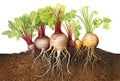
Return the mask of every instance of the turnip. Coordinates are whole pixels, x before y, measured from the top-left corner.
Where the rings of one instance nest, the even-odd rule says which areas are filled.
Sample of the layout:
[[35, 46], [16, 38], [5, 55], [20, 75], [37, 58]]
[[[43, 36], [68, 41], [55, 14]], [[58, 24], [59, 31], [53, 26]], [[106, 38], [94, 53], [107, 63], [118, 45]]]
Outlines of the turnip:
[[65, 12], [65, 6], [60, 4], [57, 4], [55, 8], [52, 8], [53, 14], [52, 18], [51, 16], [51, 21], [53, 21], [53, 25], [55, 26], [55, 30], [54, 32], [50, 38], [50, 46], [48, 50], [47, 51], [51, 50], [51, 53], [48, 55], [52, 58], [50, 59], [54, 59], [53, 64], [52, 62], [52, 66], [51, 68], [53, 72], [56, 71], [58, 72], [58, 76], [59, 74], [62, 78], [63, 80], [63, 72], [62, 61], [63, 59], [67, 60], [67, 65], [66, 63], [67, 69], [68, 74], [72, 74], [71, 73], [69, 69], [70, 58], [70, 54], [67, 50], [68, 42], [68, 37], [62, 32], [61, 27], [62, 21], [64, 20]]
[[100, 60], [100, 61], [104, 62], [103, 61], [99, 55], [97, 53], [96, 55], [95, 49], [97, 46], [99, 42], [99, 40], [98, 36], [94, 33], [93, 32], [94, 29], [97, 28], [102, 24], [103, 24], [103, 28], [105, 29], [109, 29], [110, 28], [109, 23], [110, 22], [112, 21], [110, 19], [106, 17], [102, 18], [94, 18], [93, 20], [94, 15], [98, 14], [97, 13], [97, 11], [92, 11], [94, 12], [89, 13], [88, 6], [84, 6], [86, 7], [82, 7], [80, 11], [82, 17], [81, 17], [77, 15], [76, 15], [81, 21], [85, 28], [86, 32], [87, 33], [83, 36], [82, 41], [83, 47], [86, 52], [87, 50], [87, 56], [84, 62], [85, 67], [87, 65], [89, 65], [93, 70], [93, 68], [96, 63], [96, 61]]

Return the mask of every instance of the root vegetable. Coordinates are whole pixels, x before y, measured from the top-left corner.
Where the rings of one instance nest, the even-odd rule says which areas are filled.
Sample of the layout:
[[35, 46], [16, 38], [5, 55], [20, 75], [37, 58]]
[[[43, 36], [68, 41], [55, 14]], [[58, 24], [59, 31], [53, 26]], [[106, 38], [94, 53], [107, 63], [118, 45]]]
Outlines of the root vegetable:
[[35, 45], [33, 43], [29, 45], [28, 46], [28, 50], [34, 50], [35, 49]]
[[32, 40], [34, 34], [33, 30], [34, 32], [35, 27], [35, 23], [34, 20], [35, 22], [37, 15], [36, 17], [37, 13], [34, 11], [33, 11], [29, 14], [25, 14], [21, 17], [17, 18], [14, 18], [14, 22], [12, 21], [8, 21], [9, 24], [8, 25], [10, 29], [10, 30], [5, 31], [1, 34], [6, 35], [8, 35], [9, 38], [16, 37], [16, 38], [18, 41], [20, 37], [21, 38], [26, 42], [28, 46], [28, 50], [31, 50], [32, 51], [32, 55], [33, 54], [35, 47]]
[[[40, 54], [36, 57], [34, 61], [31, 69], [33, 68], [37, 60], [37, 59], [41, 57], [43, 62], [44, 62], [44, 60], [48, 62], [48, 65], [50, 65], [48, 58], [47, 60], [46, 51], [45, 53], [46, 49], [48, 49], [50, 42], [50, 41], [49, 37], [45, 35], [45, 27], [46, 26], [42, 25], [38, 27], [38, 36], [35, 40], [34, 43], [36, 47], [36, 48], [41, 50]], [[39, 76], [40, 77], [42, 77], [46, 75], [48, 71], [45, 72], [45, 73]], [[35, 75], [33, 76], [37, 76], [39, 75]]]
[[90, 47], [90, 48], [94, 48], [98, 45], [99, 41], [98, 36], [93, 33], [86, 33], [83, 38], [82, 41], [83, 46]]
[[97, 14], [97, 11], [94, 11], [89, 14], [88, 7], [89, 6], [84, 6], [86, 7], [82, 7], [80, 11], [80, 12], [82, 16], [83, 17], [81, 17], [77, 15], [76, 16], [80, 19], [86, 30], [86, 33], [82, 39], [82, 42], [84, 50], [87, 51], [87, 55], [84, 62], [85, 67], [88, 66], [93, 69], [93, 68], [96, 64], [96, 61], [100, 61], [104, 62], [98, 54], [96, 54], [95, 49], [97, 46], [99, 42], [99, 39], [96, 34], [93, 33], [93, 31], [94, 29], [99, 27], [99, 25], [103, 24], [103, 28], [105, 29], [109, 29], [110, 28], [109, 23], [110, 22], [112, 21], [110, 19], [105, 17], [103, 18], [94, 18], [93, 16]]
[[[59, 72], [61, 73], [62, 72], [62, 66], [61, 68], [62, 63], [62, 59], [64, 58], [67, 59], [67, 72], [71, 74], [71, 72], [69, 70], [70, 56], [69, 52], [67, 50], [68, 43], [68, 39], [66, 35], [60, 31], [57, 31], [58, 32], [54, 31], [56, 32], [51, 36], [50, 41], [50, 46], [54, 48], [51, 50], [53, 50], [53, 54], [51, 51], [51, 54], [49, 54], [53, 56], [54, 59], [55, 57], [55, 63], [54, 61], [52, 69], [59, 68], [61, 69]], [[60, 55], [66, 56], [61, 59], [60, 57], [62, 56]], [[57, 24], [56, 27], [61, 27], [59, 26], [61, 25], [58, 26]], [[56, 29], [58, 30], [60, 28]], [[67, 55], [68, 58], [66, 58]], [[57, 56], [56, 54], [57, 52]]]
[[[65, 15], [65, 6], [60, 4], [57, 4], [55, 8], [52, 9], [54, 14], [52, 14], [56, 17], [52, 18], [55, 23], [52, 24], [55, 26], [55, 31], [50, 38], [50, 49], [49, 47], [48, 51], [51, 50], [51, 53], [48, 55], [52, 58], [50, 59], [54, 59], [53, 63], [50, 64], [52, 64], [51, 68], [54, 76], [54, 70], [56, 73], [56, 70], [62, 79], [63, 81], [63, 70], [62, 63], [64, 58], [67, 62], [66, 67], [67, 65], [67, 70], [68, 74], [72, 74], [71, 73], [69, 69], [70, 57], [71, 56], [69, 52], [67, 51], [68, 41], [69, 43], [68, 39], [69, 40], [67, 36], [61, 31], [61, 24], [64, 19]], [[62, 58], [60, 57], [63, 56]]]
[[[75, 47], [76, 49], [76, 53], [75, 54], [79, 53], [77, 52], [81, 53], [82, 43], [82, 42], [79, 38], [81, 26], [80, 27], [79, 21], [74, 21], [76, 20], [73, 21], [72, 19], [72, 22], [70, 22], [66, 23], [67, 28], [66, 29], [68, 34], [69, 42], [70, 45]], [[75, 39], [73, 42], [72, 38], [72, 33]]]
[[82, 47], [82, 41], [78, 39], [75, 39], [75, 46], [76, 50], [80, 50]]
[[34, 42], [34, 43], [36, 47], [36, 48], [40, 49], [44, 51], [49, 47], [49, 37], [45, 36], [44, 37], [36, 38]]

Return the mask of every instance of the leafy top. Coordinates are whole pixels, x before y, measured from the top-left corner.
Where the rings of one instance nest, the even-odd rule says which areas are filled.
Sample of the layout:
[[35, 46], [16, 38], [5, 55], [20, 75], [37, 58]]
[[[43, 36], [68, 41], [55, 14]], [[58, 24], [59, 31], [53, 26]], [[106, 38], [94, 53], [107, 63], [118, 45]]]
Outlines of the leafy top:
[[33, 35], [34, 28], [35, 24], [36, 16], [37, 18], [37, 13], [34, 11], [30, 13], [30, 16], [29, 14], [25, 14], [21, 17], [17, 18], [14, 18], [14, 21], [10, 21], [9, 19], [8, 24], [8, 25], [10, 29], [6, 31], [5, 31], [1, 34], [5, 35], [8, 35], [9, 38], [16, 37], [16, 39], [18, 39], [23, 35], [29, 36]]
[[110, 29], [109, 23], [111, 22], [111, 19], [107, 18], [108, 17], [100, 18], [95, 18], [93, 17], [99, 13], [96, 11], [96, 10], [91, 12], [90, 14], [88, 8], [90, 7], [86, 6], [85, 6], [81, 8], [80, 12], [82, 17], [81, 17], [77, 15], [77, 18], [78, 16], [85, 27], [87, 33], [88, 32], [93, 32], [94, 29], [97, 28], [102, 24], [104, 29], [108, 29], [106, 30]]

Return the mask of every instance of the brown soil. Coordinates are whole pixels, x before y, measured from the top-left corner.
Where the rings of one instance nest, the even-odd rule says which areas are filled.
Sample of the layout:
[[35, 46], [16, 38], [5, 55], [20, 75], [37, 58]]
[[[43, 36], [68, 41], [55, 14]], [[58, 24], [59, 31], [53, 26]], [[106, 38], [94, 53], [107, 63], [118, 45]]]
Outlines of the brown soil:
[[[68, 50], [73, 58], [71, 58], [71, 61], [69, 67], [72, 74], [70, 77], [66, 71], [65, 60], [61, 63], [63, 63], [63, 72], [64, 76], [63, 77], [64, 81], [120, 81], [120, 54], [117, 54], [105, 51], [98, 48], [95, 49], [96, 53], [101, 57], [104, 62], [99, 60], [98, 62], [97, 60], [97, 65], [92, 69], [88, 68], [87, 70], [86, 67], [83, 67], [83, 61], [85, 58], [86, 51], [84, 54], [73, 57], [73, 56], [75, 53], [75, 49], [73, 48], [68, 48]], [[38, 77], [32, 75], [35, 74], [39, 75], [45, 72], [46, 68], [45, 68], [41, 70], [40, 71], [40, 67], [44, 65], [39, 58], [36, 63], [34, 68], [32, 70], [31, 67], [35, 57], [33, 55], [29, 55], [32, 53], [29, 51], [25, 51], [27, 52], [22, 52], [18, 54], [14, 53], [15, 54], [0, 54], [0, 81], [63, 81], [60, 79], [62, 78], [56, 75], [52, 75], [52, 74], [51, 70], [47, 75], [43, 77]], [[39, 55], [39, 51], [35, 51], [36, 57], [38, 53]]]

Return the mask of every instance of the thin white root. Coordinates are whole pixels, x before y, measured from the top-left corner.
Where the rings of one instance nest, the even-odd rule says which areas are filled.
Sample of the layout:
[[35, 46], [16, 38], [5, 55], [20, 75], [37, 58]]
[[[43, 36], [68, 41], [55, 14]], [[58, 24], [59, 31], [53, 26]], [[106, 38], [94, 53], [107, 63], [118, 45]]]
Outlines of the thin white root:
[[[47, 75], [51, 68], [51, 63], [52, 62], [48, 61], [49, 62], [46, 66], [47, 67], [48, 65], [49, 67], [45, 73], [41, 75], [35, 75], [33, 76], [40, 77], [45, 77], [43, 76]], [[44, 65], [41, 69], [43, 69], [45, 67]]]
[[[86, 57], [84, 65], [86, 66], [90, 64], [93, 64], [94, 61], [94, 64], [97, 59], [98, 59], [95, 53], [94, 51], [93, 53], [93, 50], [91, 48], [87, 47], [84, 49], [87, 50], [87, 57]], [[92, 60], [93, 60], [93, 61], [92, 62]]]
[[[41, 67], [41, 69], [45, 69], [43, 68], [48, 67], [47, 71], [43, 74], [41, 75], [36, 75], [32, 74], [33, 76], [38, 77], [45, 77], [43, 76], [47, 75], [51, 68], [52, 67], [51, 60], [50, 58], [47, 58], [45, 54], [46, 52], [44, 50], [43, 57], [43, 58], [49, 63]], [[38, 57], [41, 56], [40, 54]], [[54, 50], [53, 49], [53, 51], [54, 51]], [[37, 60], [37, 59], [36, 58], [36, 60]], [[35, 62], [34, 61], [34, 63], [35, 63]]]
[[54, 59], [55, 57], [55, 62], [53, 64], [52, 70], [52, 74], [55, 78], [54, 72], [53, 74], [54, 70], [57, 71], [58, 71], [58, 76], [61, 76], [62, 81], [63, 81], [63, 74], [62, 63], [60, 57], [60, 53], [62, 52], [58, 51], [57, 52], [57, 56], [55, 56], [56, 50], [53, 54]]
[[45, 73], [41, 75], [34, 75], [32, 76], [41, 77], [45, 77], [43, 76], [47, 75], [51, 68], [51, 64], [49, 63], [48, 67], [49, 65], [49, 67]]
[[[52, 75], [56, 77], [56, 72], [57, 74], [61, 79], [63, 81], [64, 81], [63, 76], [64, 76], [63, 71], [63, 66], [62, 65], [63, 59], [67, 60], [67, 66], [66, 64], [68, 74], [71, 75], [72, 75], [72, 74], [69, 69], [70, 60], [71, 56], [69, 52], [68, 52], [66, 48], [62, 51], [58, 51], [58, 50], [54, 48], [53, 49], [51, 45], [49, 49], [45, 51], [41, 51], [41, 53], [36, 57], [32, 66], [32, 68], [33, 68], [38, 58], [41, 57], [42, 54], [42, 56], [47, 63], [46, 63], [40, 68], [43, 69], [48, 69], [43, 73], [45, 74], [39, 75], [35, 75], [31, 74], [34, 76], [38, 77], [42, 77], [46, 75], [47, 75], [47, 74], [51, 69], [52, 71]], [[51, 53], [48, 54], [47, 52], [50, 51], [51, 49]]]
[[52, 75], [54, 76], [54, 72], [53, 74], [54, 71], [54, 67], [55, 68], [57, 64], [57, 60], [55, 56], [56, 50], [53, 52], [53, 58], [55, 58], [55, 61], [52, 66]]
[[38, 58], [42, 55], [44, 51], [41, 51], [40, 53], [35, 59], [32, 65], [31, 70], [33, 68]]
[[51, 50], [52, 48], [52, 46], [51, 46], [44, 52], [47, 52]]
[[33, 49], [30, 55], [31, 56], [29, 57], [34, 56], [34, 52], [35, 52]]
[[67, 65], [67, 71], [71, 76], [72, 74], [69, 69], [70, 59], [71, 55], [70, 54], [65, 47], [65, 50], [68, 56]]
[[73, 54], [73, 58], [78, 57], [78, 56], [83, 54], [81, 49], [77, 49], [74, 55]]
[[92, 70], [95, 68], [93, 67], [98, 65], [97, 62], [99, 60], [103, 62], [104, 63], [105, 63], [101, 58], [99, 55], [97, 55], [94, 48], [85, 47], [85, 50], [87, 50], [87, 56], [84, 61], [84, 66], [88, 66], [91, 67]]
[[79, 52], [78, 53], [80, 56], [82, 54], [82, 50], [80, 49], [79, 49], [75, 52]]

